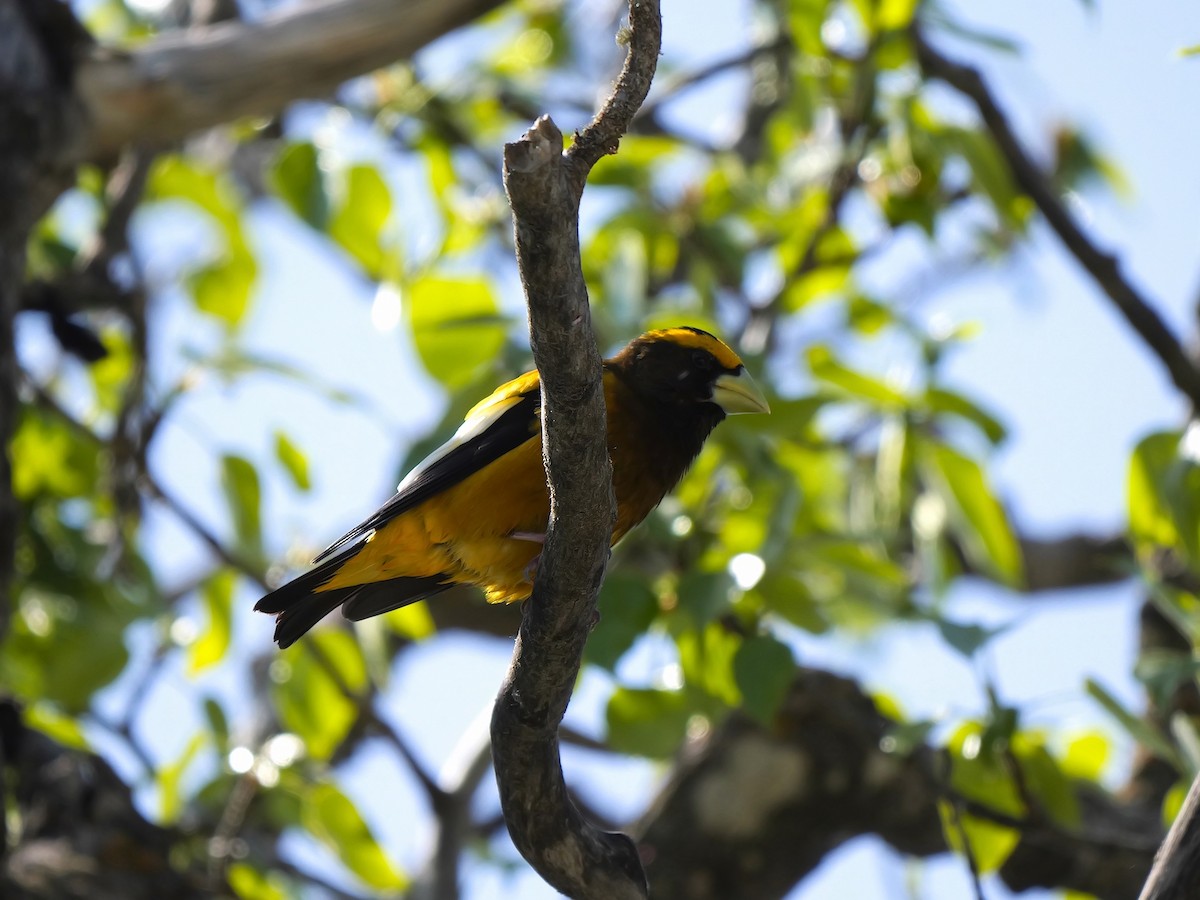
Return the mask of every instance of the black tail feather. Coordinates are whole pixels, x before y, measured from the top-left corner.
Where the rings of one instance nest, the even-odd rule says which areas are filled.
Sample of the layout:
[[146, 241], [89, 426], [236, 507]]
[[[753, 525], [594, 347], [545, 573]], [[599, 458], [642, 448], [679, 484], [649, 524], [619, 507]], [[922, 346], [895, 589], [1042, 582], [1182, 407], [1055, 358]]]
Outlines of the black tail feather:
[[452, 585], [441, 576], [398, 578], [362, 586], [356, 590], [352, 596], [346, 598], [341, 611], [348, 620], [358, 621], [394, 610], [442, 592]]
[[351, 586], [325, 591], [316, 590], [331, 578], [344, 563], [362, 548], [357, 544], [263, 597], [255, 605], [254, 610], [277, 615], [274, 639], [282, 650], [289, 646], [340, 605], [346, 618], [356, 621], [396, 609], [444, 590], [450, 586], [441, 576], [421, 577], [402, 577], [360, 586]]

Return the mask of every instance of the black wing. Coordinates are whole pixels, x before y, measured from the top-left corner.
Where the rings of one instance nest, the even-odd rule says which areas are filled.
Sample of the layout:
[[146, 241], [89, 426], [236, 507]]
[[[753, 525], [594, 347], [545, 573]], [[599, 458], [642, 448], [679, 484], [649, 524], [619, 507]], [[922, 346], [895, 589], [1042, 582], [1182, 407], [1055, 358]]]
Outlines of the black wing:
[[[524, 381], [532, 381], [532, 389], [497, 401], [506, 407], [479, 432], [458, 443], [453, 438], [420, 463], [404, 481], [397, 493], [368, 518], [341, 537], [318, 555], [313, 562], [320, 562], [350, 543], [360, 540], [390, 520], [469, 476], [532, 438], [539, 430], [540, 383], [525, 376]], [[480, 414], [486, 417], [489, 413], [486, 409]]]

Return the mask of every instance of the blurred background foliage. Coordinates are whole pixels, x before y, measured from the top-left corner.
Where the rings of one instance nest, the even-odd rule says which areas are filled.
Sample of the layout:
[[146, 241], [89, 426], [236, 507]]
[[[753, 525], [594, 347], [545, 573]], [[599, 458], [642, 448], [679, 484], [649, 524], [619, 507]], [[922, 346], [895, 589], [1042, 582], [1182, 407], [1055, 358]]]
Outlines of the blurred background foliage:
[[[313, 489], [312, 451], [264, 410], [257, 436], [191, 433], [189, 405], [262, 379], [282, 380], [328, 404], [370, 412], [352, 347], [331, 346], [341, 375], [335, 383], [296, 362], [257, 354], [244, 337], [260, 303], [284, 303], [302, 324], [307, 297], [269, 295], [249, 212], [266, 205], [292, 218], [299, 253], [331, 253], [374, 293], [370, 305], [347, 302], [342, 314], [397, 328], [396, 354], [413, 353], [428, 379], [393, 391], [435, 391], [441, 418], [424, 434], [395, 434], [397, 476], [446, 438], [480, 395], [531, 365], [500, 174], [500, 147], [545, 111], [566, 130], [584, 123], [620, 57], [610, 38], [618, 6], [518, 0], [448, 39], [449, 50], [384, 69], [277, 118], [237, 122], [167, 153], [131, 153], [111, 172], [88, 167], [41, 225], [30, 247], [28, 279], [40, 300], [27, 315], [20, 426], [11, 450], [22, 511], [12, 625], [0, 654], [0, 686], [25, 703], [31, 723], [66, 744], [110, 752], [150, 816], [199, 838], [182, 851], [206, 859], [242, 900], [270, 900], [304, 890], [394, 896], [423, 876], [402, 868], [340, 784], [361, 742], [380, 737], [405, 759], [407, 740], [377, 706], [399, 659], [454, 627], [511, 633], [513, 619], [471, 597], [438, 598], [461, 609], [446, 627], [423, 604], [353, 628], [333, 619], [288, 651], [237, 642], [254, 596], [295, 572], [338, 527], [297, 535], [278, 528], [269, 495]], [[664, 56], [653, 96], [617, 155], [599, 163], [584, 201], [583, 260], [602, 348], [612, 349], [647, 328], [689, 322], [727, 337], [769, 393], [773, 415], [722, 426], [677, 491], [615, 552], [586, 659], [612, 681], [594, 743], [611, 753], [667, 761], [739, 708], [769, 727], [797, 669], [797, 633], [867, 635], [897, 622], [932, 622], [953, 651], [975, 660], [997, 630], [953, 615], [944, 598], [963, 577], [981, 578], [1020, 592], [1026, 585], [1022, 544], [988, 473], [1007, 426], [945, 373], [948, 356], [969, 352], [974, 326], [927, 315], [920, 283], [929, 270], [950, 281], [1001, 264], [1028, 239], [1035, 208], [1015, 186], [989, 132], [921, 74], [911, 44], [915, 0], [760, 0], [742, 53], [695, 72]], [[1036, 810], [1071, 828], [1080, 818], [1075, 786], [1098, 779], [1111, 748], [1100, 732], [1058, 741], [991, 692], [992, 702], [965, 719], [909, 721], [894, 698], [876, 697], [896, 725], [888, 747], [899, 755], [930, 739], [943, 749], [958, 794], [1017, 820]], [[1200, 558], [1200, 475], [1194, 429], [1148, 434], [1129, 458], [1127, 576], [1143, 578], [1153, 602], [1194, 646], [1200, 624], [1193, 573]], [[1184, 784], [1197, 766], [1197, 734], [1186, 715], [1156, 724], [1125, 708], [1098, 680], [1082, 686]], [[148, 732], [178, 727], [144, 712], [156, 679], [173, 666], [197, 682], [240, 685], [241, 703], [203, 687], [177, 698], [197, 727], [176, 757], [156, 756]], [[1118, 171], [1074, 124], [1064, 123], [1047, 174], [1060, 193], [1126, 190]], [[186, 12], [101, 0], [77, 8], [98, 38], [121, 47], [186, 23]], [[1000, 867], [1017, 842], [1015, 829], [945, 807], [947, 839], [987, 873]], [[747, 86], [728, 141], [672, 110], [679, 98], [735, 71]], [[931, 1], [919, 10], [925, 34], [982, 55], [1017, 51]], [[1147, 654], [1137, 672], [1163, 707], [1197, 672], [1189, 646]], [[214, 477], [173, 473], [154, 443], [173, 428], [187, 433], [212, 458]], [[501, 827], [485, 818], [475, 823], [468, 851], [485, 865], [515, 865]], [[630, 675], [627, 662], [649, 633], [673, 660], [653, 680]], [[323, 874], [303, 865], [305, 846], [324, 844], [338, 861]], [[66, 283], [89, 285], [69, 305], [56, 301]], [[181, 575], [176, 545], [200, 562]], [[355, 447], [339, 448], [340, 466], [355, 468]], [[183, 483], [213, 499], [179, 494]]]

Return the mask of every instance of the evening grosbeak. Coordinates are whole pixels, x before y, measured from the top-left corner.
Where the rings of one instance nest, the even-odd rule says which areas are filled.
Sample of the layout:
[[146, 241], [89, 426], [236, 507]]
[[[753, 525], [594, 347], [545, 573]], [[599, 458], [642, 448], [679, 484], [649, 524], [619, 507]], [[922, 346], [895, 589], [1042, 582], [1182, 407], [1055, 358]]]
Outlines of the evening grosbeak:
[[[281, 648], [289, 646], [340, 604], [344, 617], [356, 621], [391, 611], [461, 583], [482, 587], [489, 602], [511, 602], [528, 598], [549, 519], [549, 500], [542, 454], [539, 375], [535, 370], [506, 383], [470, 411], [454, 436], [418, 465], [401, 481], [396, 494], [371, 516], [319, 554], [314, 569], [261, 598], [255, 609], [277, 615], [275, 638]], [[646, 517], [683, 476], [714, 427], [730, 413], [769, 413], [768, 405], [737, 355], [719, 339], [697, 328], [679, 327], [644, 333], [603, 364], [608, 444], [618, 511], [611, 538], [613, 544]]]

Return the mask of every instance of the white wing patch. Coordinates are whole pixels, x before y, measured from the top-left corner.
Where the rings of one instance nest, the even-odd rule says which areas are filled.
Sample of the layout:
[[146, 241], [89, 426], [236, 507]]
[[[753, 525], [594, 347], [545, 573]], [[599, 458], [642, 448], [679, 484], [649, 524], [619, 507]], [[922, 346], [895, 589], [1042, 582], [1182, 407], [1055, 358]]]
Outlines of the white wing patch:
[[457, 448], [482, 435], [510, 409], [523, 401], [525, 395], [515, 394], [504, 398], [479, 404], [470, 411], [464, 421], [450, 439], [433, 451], [408, 473], [398, 486], [397, 491], [402, 492], [414, 482], [420, 475]]

